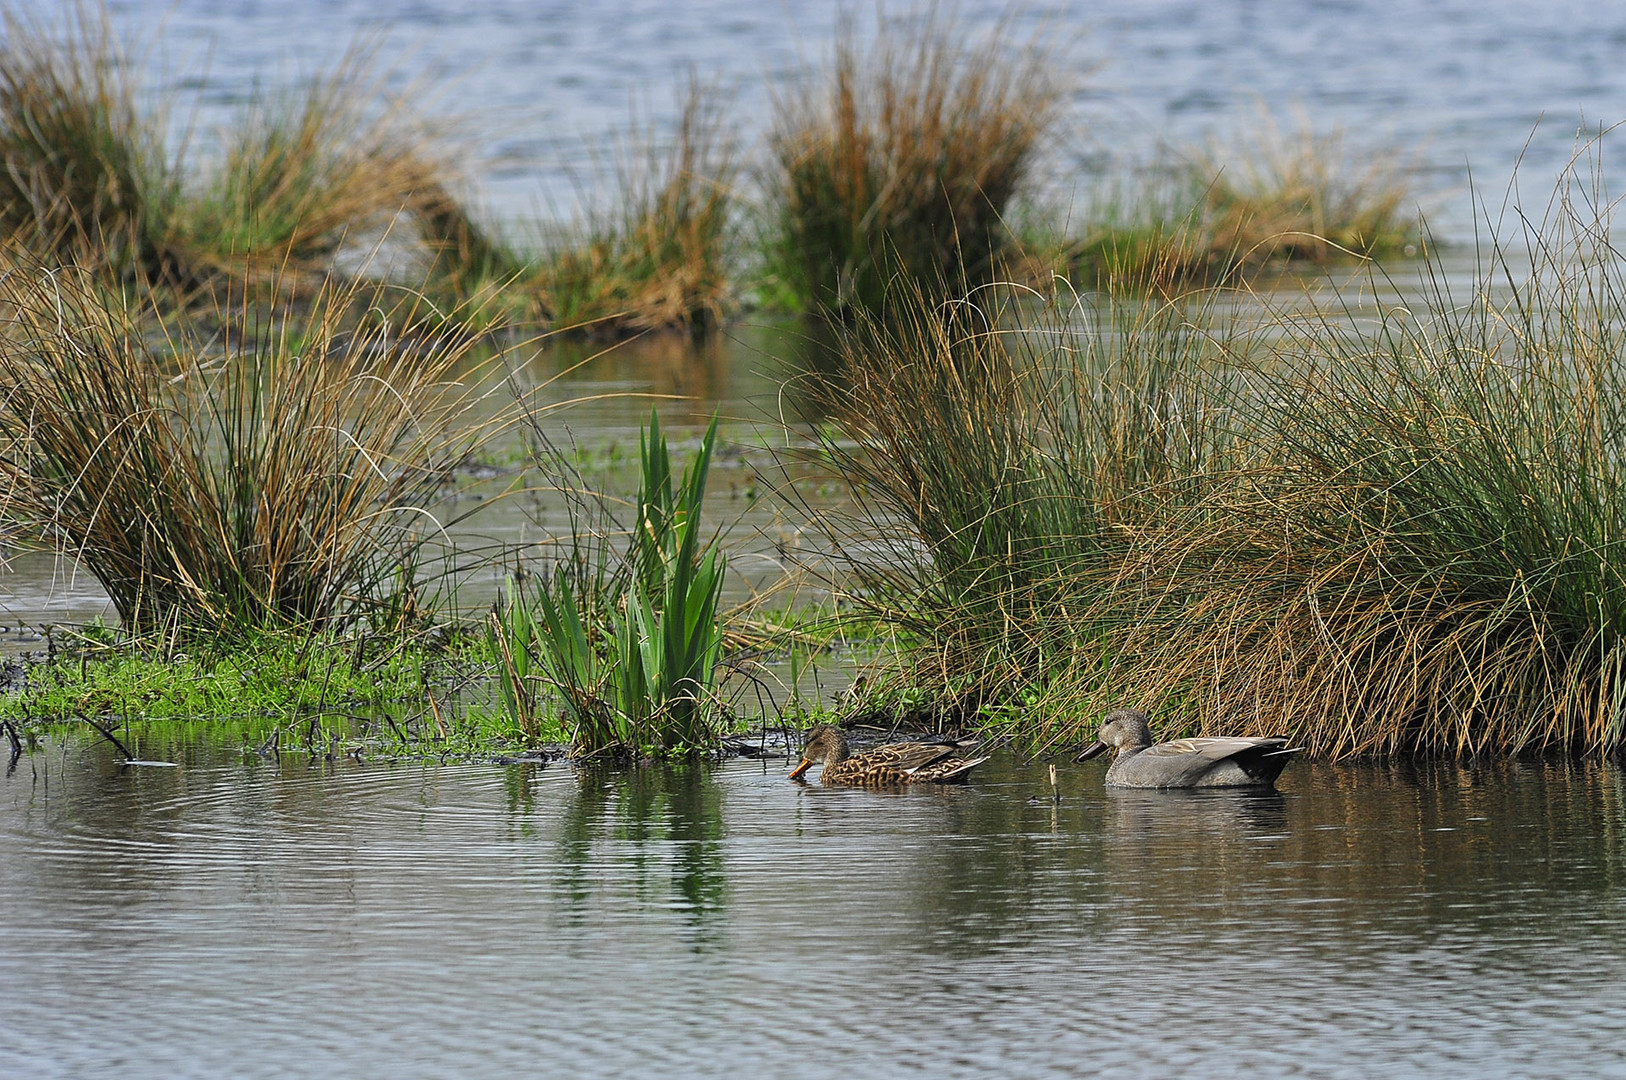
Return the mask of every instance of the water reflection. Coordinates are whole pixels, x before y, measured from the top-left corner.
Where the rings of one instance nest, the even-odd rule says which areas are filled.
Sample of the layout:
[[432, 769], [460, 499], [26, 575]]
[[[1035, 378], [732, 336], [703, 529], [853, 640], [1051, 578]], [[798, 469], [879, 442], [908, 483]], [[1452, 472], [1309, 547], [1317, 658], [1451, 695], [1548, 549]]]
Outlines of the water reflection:
[[[539, 1061], [566, 1075], [845, 1075], [911, 1068], [943, 1076], [1157, 1075], [1553, 1075], [1618, 1071], [1626, 962], [1626, 826], [1620, 770], [1594, 761], [1335, 766], [1297, 762], [1276, 793], [1107, 791], [1099, 769], [1063, 768], [1055, 803], [1044, 766], [997, 754], [965, 788], [880, 792], [788, 784], [783, 761], [579, 771], [571, 762], [508, 766], [362, 765], [174, 744], [175, 770], [125, 770], [103, 746], [59, 746], [27, 758], [0, 786], [0, 904], [14, 930], [0, 954], [0, 1075], [376, 1075], [387, 1061], [417, 1075], [533, 1076]], [[86, 1032], [107, 1016], [126, 1017], [117, 1066]], [[1132, 1015], [1158, 1038], [1126, 1041], [1093, 1023], [1099, 1015]], [[308, 1018], [356, 1016], [340, 1033]]]
[[607, 850], [616, 852], [630, 870], [632, 891], [643, 903], [680, 912], [692, 932], [691, 945], [698, 950], [715, 943], [714, 931], [726, 897], [723, 850], [722, 795], [706, 761], [671, 764], [647, 764], [629, 770], [604, 767], [583, 768], [561, 815], [557, 846], [558, 860], [572, 918], [580, 922], [590, 917], [593, 906], [601, 900], [602, 866]]

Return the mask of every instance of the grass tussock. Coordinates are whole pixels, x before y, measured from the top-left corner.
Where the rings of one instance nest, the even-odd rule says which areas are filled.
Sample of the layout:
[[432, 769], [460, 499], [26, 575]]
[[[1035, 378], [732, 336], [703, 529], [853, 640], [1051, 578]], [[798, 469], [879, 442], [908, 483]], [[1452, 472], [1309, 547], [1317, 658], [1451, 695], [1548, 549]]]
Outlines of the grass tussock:
[[972, 701], [1000, 698], [998, 687], [1033, 686], [1065, 652], [1056, 643], [1077, 635], [1084, 619], [1108, 626], [1121, 617], [1104, 598], [1145, 521], [1201, 495], [1201, 479], [1231, 452], [1231, 433], [1208, 403], [1224, 395], [1207, 371], [1218, 349], [1211, 336], [1194, 332], [1190, 313], [1177, 305], [1147, 302], [1111, 306], [1088, 334], [1073, 319], [1084, 312], [1052, 307], [1040, 313], [1006, 292], [1010, 304], [934, 304], [919, 294], [885, 321], [867, 319], [844, 337], [843, 378], [825, 389], [825, 403], [839, 423], [826, 431], [821, 455], [853, 488], [859, 513], [824, 521], [856, 574], [855, 589], [865, 607], [914, 639], [915, 678]]
[[732, 308], [732, 260], [728, 247], [736, 174], [735, 148], [716, 97], [697, 81], [690, 82], [670, 143], [661, 148], [650, 135], [643, 157], [627, 156], [617, 170], [617, 195], [609, 209], [590, 211], [581, 238], [567, 238], [542, 265], [537, 281], [556, 328], [614, 338], [648, 330], [671, 329], [700, 333], [716, 328]]
[[920, 288], [977, 286], [991, 280], [1006, 242], [1004, 214], [1029, 173], [1037, 144], [1056, 115], [1062, 91], [1043, 52], [1015, 47], [999, 32], [978, 43], [966, 41], [960, 25], [934, 15], [916, 29], [884, 24], [871, 42], [861, 42], [854, 22], [843, 24], [829, 72], [779, 96], [770, 149], [775, 164], [769, 263], [770, 289], [787, 306], [845, 317], [879, 310], [899, 278]]
[[1022, 248], [1033, 268], [1085, 284], [1119, 290], [1176, 292], [1194, 285], [1234, 282], [1286, 265], [1325, 266], [1336, 262], [1414, 254], [1421, 242], [1403, 170], [1391, 156], [1377, 155], [1357, 164], [1340, 134], [1318, 135], [1305, 127], [1288, 136], [1266, 118], [1258, 133], [1227, 152], [1213, 148], [1143, 169], [1131, 177], [1104, 183], [1092, 194], [1074, 238], [1057, 233], [1049, 213], [1024, 230]]
[[226, 342], [193, 340], [183, 333], [157, 342], [131, 303], [84, 272], [23, 265], [0, 275], [0, 379], [6, 387], [0, 422], [13, 513], [78, 558], [106, 589], [125, 627], [139, 633], [168, 626], [207, 632], [335, 626], [371, 616], [395, 618], [412, 590], [416, 555], [441, 525], [428, 510], [470, 439], [470, 394], [456, 378], [469, 350], [466, 339], [447, 338], [425, 345], [397, 338], [366, 312], [391, 303], [383, 291], [328, 286], [296, 318], [287, 310], [237, 316]]
[[383, 228], [425, 194], [433, 194], [438, 173], [427, 138], [413, 127], [400, 104], [387, 105], [367, 49], [355, 48], [327, 75], [311, 80], [303, 89], [252, 101], [221, 138], [221, 158], [171, 218], [172, 243], [195, 275], [213, 271], [241, 279], [257, 266], [261, 274], [282, 278], [323, 274], [340, 246], [357, 231]]
[[[1270, 433], [1271, 472], [1249, 489], [1223, 491], [1231, 505], [1204, 532], [1174, 527], [1125, 566], [1147, 583], [1138, 629], [1114, 645], [1135, 662], [1120, 674], [1129, 693], [1180, 703], [1201, 722], [1289, 726], [1322, 754], [1415, 750], [1470, 754], [1540, 748], [1598, 751], [1620, 747], [1626, 728], [1622, 619], [1626, 587], [1617, 571], [1626, 506], [1622, 352], [1626, 286], [1607, 225], [1570, 187], [1554, 203], [1546, 220], [1492, 252], [1492, 273], [1469, 297], [1453, 297], [1439, 281], [1423, 310], [1391, 309], [1376, 326], [1358, 328], [1327, 318], [1289, 325], [1270, 372], [1283, 391], [1258, 400], [1249, 423]], [[1167, 568], [1186, 567], [1187, 580], [1174, 583]]]
[[[833, 440], [827, 457], [853, 483], [865, 515], [843, 546], [858, 572], [860, 599], [914, 636], [914, 677], [936, 674], [939, 692], [975, 702], [986, 722], [1036, 740], [1083, 737], [1098, 709], [1137, 704], [1163, 716], [1166, 732], [1288, 730], [1319, 754], [1618, 749], [1626, 724], [1622, 623], [1626, 585], [1617, 572], [1626, 499], [1623, 345], [1626, 283], [1601, 200], [1572, 182], [1556, 197], [1545, 220], [1493, 245], [1487, 270], [1470, 296], [1453, 296], [1439, 277], [1420, 296], [1382, 306], [1371, 319], [1343, 309], [1278, 314], [1238, 327], [1218, 304], [1111, 301], [1064, 332], [1030, 322], [958, 346], [943, 333], [868, 358], [882, 376], [856, 379], [842, 429], [860, 449]], [[852, 542], [891, 523], [891, 548]], [[1109, 311], [1156, 311], [1129, 323]]]
[[0, 233], [41, 257], [107, 268], [120, 275], [161, 272], [165, 257], [162, 240], [164, 213], [175, 197], [175, 172], [164, 156], [162, 119], [141, 109], [135, 68], [102, 9], [74, 2], [53, 22], [5, 5], [0, 53]]

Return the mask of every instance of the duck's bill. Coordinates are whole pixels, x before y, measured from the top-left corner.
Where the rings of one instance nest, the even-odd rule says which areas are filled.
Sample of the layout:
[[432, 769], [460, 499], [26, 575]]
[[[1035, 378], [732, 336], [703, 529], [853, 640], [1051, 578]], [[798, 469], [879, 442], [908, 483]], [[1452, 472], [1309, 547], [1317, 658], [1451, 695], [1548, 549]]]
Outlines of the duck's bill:
[[789, 779], [798, 779], [810, 768], [813, 762], [807, 759], [803, 759], [800, 763], [789, 775]]
[[1104, 752], [1110, 747], [1106, 744], [1098, 740], [1075, 757], [1075, 762], [1080, 762], [1088, 760]]

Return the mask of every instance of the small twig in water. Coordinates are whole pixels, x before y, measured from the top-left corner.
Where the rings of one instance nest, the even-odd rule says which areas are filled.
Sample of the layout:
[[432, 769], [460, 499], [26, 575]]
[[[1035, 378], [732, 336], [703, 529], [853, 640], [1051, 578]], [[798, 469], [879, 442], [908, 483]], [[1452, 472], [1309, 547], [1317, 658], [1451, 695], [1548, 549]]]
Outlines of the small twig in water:
[[81, 713], [77, 716], [109, 741], [123, 754], [126, 761], [131, 761], [135, 760], [134, 756], [125, 744], [114, 734], [111, 726], [105, 727]]
[[15, 767], [22, 753], [22, 747], [18, 732], [13, 721], [7, 720], [0, 724], [5, 729], [10, 745], [10, 755], [8, 765], [8, 772]]

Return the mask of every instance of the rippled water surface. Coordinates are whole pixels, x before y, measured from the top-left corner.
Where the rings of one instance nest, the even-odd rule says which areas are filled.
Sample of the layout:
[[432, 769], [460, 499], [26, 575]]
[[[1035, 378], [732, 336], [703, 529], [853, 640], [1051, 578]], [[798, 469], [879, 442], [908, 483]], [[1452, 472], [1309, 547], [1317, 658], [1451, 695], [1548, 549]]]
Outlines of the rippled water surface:
[[[1256, 128], [1261, 107], [1290, 129], [1302, 117], [1320, 132], [1343, 128], [1362, 151], [1391, 146], [1404, 154], [1421, 176], [1436, 226], [1466, 236], [1471, 220], [1464, 191], [1469, 169], [1497, 195], [1521, 152], [1537, 196], [1568, 155], [1578, 126], [1616, 123], [1626, 116], [1626, 5], [1575, 0], [1230, 0], [1070, 0], [1014, 5], [1013, 37], [1042, 39], [1077, 82], [1068, 123], [1058, 135], [1064, 189], [1076, 171], [1144, 157], [1161, 143], [1183, 146]], [[689, 68], [726, 88], [737, 131], [752, 140], [768, 128], [772, 93], [827, 57], [840, 5], [830, 2], [741, 4], [728, 0], [479, 0], [108, 0], [118, 24], [135, 31], [155, 72], [154, 89], [188, 102], [192, 88], [204, 85], [202, 109], [174, 115], [177, 132], [204, 146], [237, 103], [283, 80], [323, 69], [361, 33], [382, 43], [381, 59], [399, 87], [417, 83], [435, 113], [458, 118], [453, 130], [470, 149], [470, 173], [489, 210], [507, 219], [569, 211], [589, 173], [587, 153], [636, 109], [658, 125], [671, 119], [676, 78]], [[961, 4], [970, 32], [999, 20], [1004, 4]], [[884, 5], [894, 15], [926, 6], [902, 0]], [[55, 9], [57, 0], [23, 0], [21, 8]]]
[[[175, 768], [121, 768], [101, 747], [61, 746], [24, 758], [0, 785], [0, 1075], [5, 1077], [1048, 1076], [1626, 1077], [1626, 783], [1610, 765], [1294, 766], [1277, 795], [1108, 793], [1098, 768], [1063, 766], [1061, 803], [1051, 804], [1044, 769], [998, 756], [967, 789], [893, 794], [797, 787], [779, 762], [601, 774], [527, 767], [271, 763], [227, 749], [174, 747]], [[1157, 150], [1256, 127], [1257, 109], [1410, 155], [1424, 205], [1447, 238], [1471, 236], [1468, 167], [1497, 200], [1519, 153], [1536, 217], [1579, 126], [1626, 116], [1626, 6], [1600, 3], [1105, 0], [1025, 6], [1017, 32], [1041, 30], [1082, 77], [1054, 161], [1061, 190]], [[361, 31], [378, 32], [398, 85], [422, 77], [468, 150], [471, 190], [490, 219], [506, 223], [570, 212], [594, 146], [638, 104], [657, 127], [671, 118], [674, 78], [688, 66], [726, 86], [747, 140], [766, 130], [771, 90], [827, 54], [835, 5], [463, 0], [109, 0], [116, 23], [143, 31], [160, 94], [206, 87], [198, 112], [172, 116], [200, 154], [234, 106], [268, 86], [323, 69]], [[703, 355], [660, 344], [583, 372], [581, 394], [623, 389], [692, 396], [692, 413], [776, 417], [778, 346], [751, 327]], [[0, 586], [0, 650], [17, 648], [17, 625], [88, 618], [102, 604], [93, 582], [31, 555]], [[648, 407], [642, 398], [577, 413], [576, 434], [626, 440]], [[744, 468], [715, 481], [719, 498], [749, 500]], [[797, 523], [769, 520], [753, 534], [777, 544]]]
[[98, 747], [58, 747], [25, 759], [0, 784], [0, 1075], [69, 1077], [530, 1076], [1603, 1076], [1626, 1075], [1626, 784], [1613, 766], [1520, 763], [1479, 768], [1295, 765], [1279, 793], [1108, 793], [1097, 767], [1061, 766], [1062, 802], [1050, 803], [1044, 768], [997, 756], [966, 789], [877, 793], [794, 785], [780, 761], [581, 775], [565, 763], [528, 767], [272, 763], [230, 752], [175, 747], [176, 768], [122, 768]]

